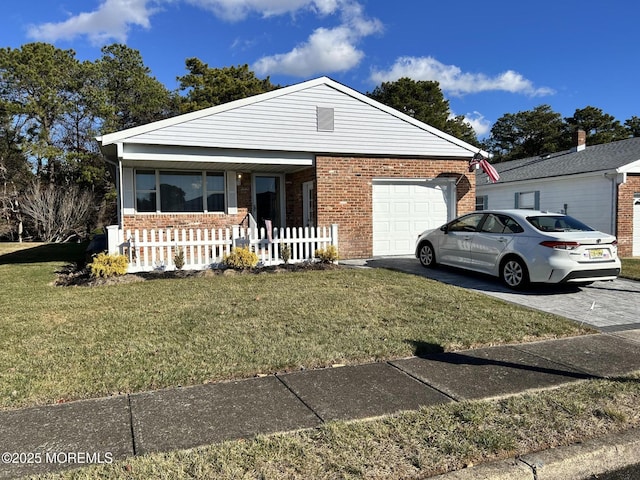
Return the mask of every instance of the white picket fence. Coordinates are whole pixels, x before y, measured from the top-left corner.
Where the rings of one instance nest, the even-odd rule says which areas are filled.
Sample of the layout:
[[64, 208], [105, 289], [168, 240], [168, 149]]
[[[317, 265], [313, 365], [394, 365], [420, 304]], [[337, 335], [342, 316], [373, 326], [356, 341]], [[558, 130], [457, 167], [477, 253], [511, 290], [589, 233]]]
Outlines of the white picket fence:
[[[229, 254], [235, 247], [247, 247], [258, 255], [260, 266], [272, 266], [284, 263], [281, 257], [283, 247], [288, 245], [290, 253], [289, 263], [297, 263], [314, 260], [314, 251], [334, 244], [337, 248], [338, 235], [337, 224], [326, 227], [274, 228], [270, 237], [264, 228], [256, 229], [237, 227], [222, 229], [164, 229], [113, 231], [109, 238], [108, 252], [129, 255], [129, 273], [159, 270], [175, 270], [175, 254], [182, 249], [185, 270], [200, 270], [221, 266], [224, 256]], [[111, 245], [118, 237], [120, 240], [118, 245]]]

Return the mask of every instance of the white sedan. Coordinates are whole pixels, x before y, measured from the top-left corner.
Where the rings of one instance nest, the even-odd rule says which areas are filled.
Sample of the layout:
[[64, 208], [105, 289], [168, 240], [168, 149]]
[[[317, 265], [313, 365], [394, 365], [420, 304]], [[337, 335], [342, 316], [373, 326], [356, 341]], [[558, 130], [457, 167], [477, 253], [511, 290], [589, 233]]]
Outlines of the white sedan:
[[600, 280], [613, 280], [619, 275], [621, 264], [617, 254], [617, 241], [615, 236], [594, 230], [576, 219], [563, 214], [529, 210], [477, 211], [461, 216], [437, 229], [424, 232], [418, 237], [415, 254], [423, 266], [427, 267], [442, 264], [489, 274], [501, 278], [508, 287], [515, 289], [523, 288], [529, 283], [558, 283], [571, 282], [585, 284]]

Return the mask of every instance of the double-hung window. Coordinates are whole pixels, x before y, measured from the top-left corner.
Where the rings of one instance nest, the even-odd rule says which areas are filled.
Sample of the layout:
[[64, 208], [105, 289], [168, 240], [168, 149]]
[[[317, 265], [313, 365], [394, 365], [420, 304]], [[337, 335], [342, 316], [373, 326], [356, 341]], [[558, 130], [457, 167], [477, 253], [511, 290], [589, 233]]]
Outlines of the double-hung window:
[[206, 195], [207, 201], [206, 206], [208, 212], [220, 212], [225, 210], [225, 178], [223, 173], [207, 172], [206, 175]]
[[223, 172], [191, 171], [137, 170], [135, 175], [136, 197], [136, 211], [141, 212], [165, 212], [170, 213], [181, 212], [185, 213], [206, 212], [225, 212], [225, 177]]

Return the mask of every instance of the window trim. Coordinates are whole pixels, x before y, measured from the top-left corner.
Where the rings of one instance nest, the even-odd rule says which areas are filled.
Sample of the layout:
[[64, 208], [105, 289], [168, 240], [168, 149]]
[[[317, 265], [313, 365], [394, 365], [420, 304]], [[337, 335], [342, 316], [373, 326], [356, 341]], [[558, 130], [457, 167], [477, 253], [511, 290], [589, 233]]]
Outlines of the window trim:
[[[227, 172], [218, 170], [198, 170], [146, 168], [133, 168], [133, 182], [134, 190], [133, 194], [134, 204], [134, 210], [136, 214], [162, 214], [166, 215], [197, 214], [228, 214]], [[190, 211], [161, 211], [161, 200], [160, 177], [161, 172], [171, 174], [171, 173], [200, 175], [202, 180], [202, 210]], [[139, 190], [142, 192], [154, 192], [156, 195], [156, 207], [155, 211], [138, 211], [138, 197], [137, 178], [138, 172], [144, 172], [149, 173], [153, 171], [155, 175], [155, 190]], [[208, 211], [208, 200], [207, 202], [209, 192], [207, 189], [207, 178], [210, 174], [221, 175], [223, 180], [223, 190], [211, 192], [212, 193], [222, 193], [224, 197], [224, 210]]]
[[[488, 195], [476, 195], [475, 210], [478, 211], [482, 211], [487, 210], [489, 209], [488, 204]], [[482, 208], [478, 209], [479, 203], [479, 199], [480, 200], [482, 204]]]
[[[532, 191], [515, 192], [515, 197], [514, 204], [516, 209], [540, 210], [540, 190]], [[521, 196], [528, 194], [534, 194], [534, 201], [533, 206], [522, 206], [520, 202]]]

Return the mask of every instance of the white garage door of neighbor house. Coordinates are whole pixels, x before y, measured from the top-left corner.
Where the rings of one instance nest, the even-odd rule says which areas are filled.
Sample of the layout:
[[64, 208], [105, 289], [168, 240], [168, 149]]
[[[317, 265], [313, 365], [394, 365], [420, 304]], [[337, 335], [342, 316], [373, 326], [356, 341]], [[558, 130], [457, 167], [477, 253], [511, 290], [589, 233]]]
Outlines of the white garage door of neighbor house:
[[444, 184], [436, 184], [432, 182], [418, 181], [397, 181], [374, 181], [372, 194], [373, 206], [373, 256], [392, 255], [402, 255], [413, 254], [417, 237], [424, 230], [438, 227], [449, 220], [449, 189], [454, 188]]
[[632, 247], [632, 256], [640, 256], [640, 194], [634, 194], [633, 217], [633, 224]]

